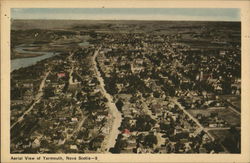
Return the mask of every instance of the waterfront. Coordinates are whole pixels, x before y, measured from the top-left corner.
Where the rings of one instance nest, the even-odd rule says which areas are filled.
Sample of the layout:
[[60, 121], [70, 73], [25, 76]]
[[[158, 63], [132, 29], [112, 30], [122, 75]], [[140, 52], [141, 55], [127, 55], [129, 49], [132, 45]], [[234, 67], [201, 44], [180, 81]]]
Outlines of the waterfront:
[[35, 64], [39, 61], [44, 60], [44, 59], [52, 57], [58, 54], [58, 53], [51, 52], [47, 52], [31, 51], [34, 50], [34, 45], [32, 44], [30, 45], [26, 45], [18, 46], [14, 49], [19, 53], [36, 54], [39, 56], [35, 57], [23, 58], [18, 58], [11, 60], [11, 72], [20, 68], [22, 68], [30, 66]]

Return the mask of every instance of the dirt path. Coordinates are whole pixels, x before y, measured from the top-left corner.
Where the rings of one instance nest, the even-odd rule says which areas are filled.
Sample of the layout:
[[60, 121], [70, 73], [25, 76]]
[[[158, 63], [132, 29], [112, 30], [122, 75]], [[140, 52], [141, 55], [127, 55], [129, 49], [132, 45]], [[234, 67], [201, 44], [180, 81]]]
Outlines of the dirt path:
[[176, 99], [172, 99], [172, 103], [173, 101], [184, 113], [198, 125], [201, 129], [201, 130], [205, 131], [208, 136], [213, 140], [215, 140], [215, 138], [208, 132], [207, 128], [205, 128], [201, 125], [197, 119], [193, 117], [190, 113], [186, 111], [183, 107]]
[[25, 111], [21, 117], [19, 117], [17, 121], [11, 125], [11, 129], [18, 123], [22, 121], [23, 121], [25, 115], [26, 115], [33, 109], [36, 104], [40, 102], [41, 98], [43, 95], [43, 90], [45, 83], [46, 80], [50, 72], [49, 70], [48, 73], [47, 71], [39, 87], [39, 89], [37, 95], [35, 96], [35, 100], [31, 106]]
[[92, 62], [94, 66], [94, 70], [96, 74], [96, 76], [99, 82], [100, 82], [100, 86], [102, 94], [107, 98], [108, 102], [107, 101], [108, 108], [109, 108], [112, 115], [112, 120], [113, 122], [111, 127], [110, 132], [105, 139], [105, 144], [106, 144], [104, 148], [106, 149], [106, 152], [108, 152], [110, 148], [114, 147], [114, 146], [116, 142], [117, 137], [120, 132], [118, 129], [120, 127], [122, 119], [121, 113], [118, 110], [114, 102], [113, 101], [113, 97], [109, 94], [107, 92], [105, 88], [104, 80], [103, 79], [99, 70], [98, 69], [97, 65], [96, 58], [99, 52], [100, 48], [99, 49], [95, 51], [94, 56], [93, 54]]

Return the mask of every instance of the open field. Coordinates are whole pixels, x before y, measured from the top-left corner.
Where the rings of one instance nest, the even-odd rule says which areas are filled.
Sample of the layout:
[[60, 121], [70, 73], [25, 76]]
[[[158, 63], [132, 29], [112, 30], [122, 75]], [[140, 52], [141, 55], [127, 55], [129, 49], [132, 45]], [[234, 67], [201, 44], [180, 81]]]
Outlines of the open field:
[[236, 114], [228, 108], [224, 108], [226, 109], [215, 109], [217, 110], [211, 109], [192, 109], [186, 110], [195, 117], [196, 117], [197, 114], [201, 114], [207, 116], [208, 116], [212, 113], [218, 113], [218, 117], [229, 123], [231, 125], [236, 126], [240, 126], [240, 119], [239, 115]]
[[227, 136], [231, 134], [228, 130], [209, 130], [208, 132], [212, 134], [216, 139], [220, 140], [224, 140], [226, 137]]
[[231, 105], [232, 103], [232, 105], [236, 110], [241, 111], [240, 109], [241, 107], [241, 103], [240, 96], [225, 95], [220, 96], [222, 99], [227, 100]]

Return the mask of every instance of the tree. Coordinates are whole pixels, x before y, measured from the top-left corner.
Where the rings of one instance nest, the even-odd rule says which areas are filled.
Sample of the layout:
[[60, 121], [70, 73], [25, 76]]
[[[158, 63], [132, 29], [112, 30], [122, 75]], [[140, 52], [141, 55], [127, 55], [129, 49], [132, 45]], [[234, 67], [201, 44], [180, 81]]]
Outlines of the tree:
[[110, 149], [110, 152], [113, 153], [120, 153], [122, 149], [125, 149], [123, 148], [127, 147], [128, 143], [127, 144], [126, 140], [122, 140], [122, 136], [120, 133], [120, 136], [119, 134], [115, 145], [114, 148]]
[[151, 134], [150, 134], [146, 136], [145, 137], [144, 142], [146, 146], [148, 146], [152, 148], [154, 144], [157, 144], [158, 143], [157, 138], [155, 135]]
[[120, 98], [116, 103], [116, 107], [117, 107], [119, 111], [122, 111], [122, 106], [123, 108], [124, 104]]
[[156, 91], [154, 93], [153, 91], [153, 95], [155, 98], [159, 98], [160, 97], [160, 93]]
[[76, 96], [77, 100], [81, 100], [79, 99], [83, 98], [83, 94], [80, 92], [78, 92]]

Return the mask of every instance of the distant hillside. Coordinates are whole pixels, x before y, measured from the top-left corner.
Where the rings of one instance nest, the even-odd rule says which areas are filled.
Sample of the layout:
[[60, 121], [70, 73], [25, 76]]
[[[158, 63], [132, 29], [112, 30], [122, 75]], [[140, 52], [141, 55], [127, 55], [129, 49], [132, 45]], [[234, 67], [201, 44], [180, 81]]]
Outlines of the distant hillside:
[[191, 21], [152, 21], [124, 20], [12, 20], [11, 22], [11, 26], [12, 30], [17, 30], [24, 29], [22, 30], [31, 29], [61, 29], [78, 28], [92, 26], [95, 24], [137, 24], [144, 25], [148, 24], [155, 25], [163, 25], [166, 27], [170, 27], [174, 28], [178, 26], [178, 28], [183, 27], [183, 28], [188, 27], [192, 27], [204, 25], [206, 26], [209, 25], [215, 26], [220, 25], [233, 27], [240, 28], [240, 22], [205, 22], [197, 21], [199, 22]]

